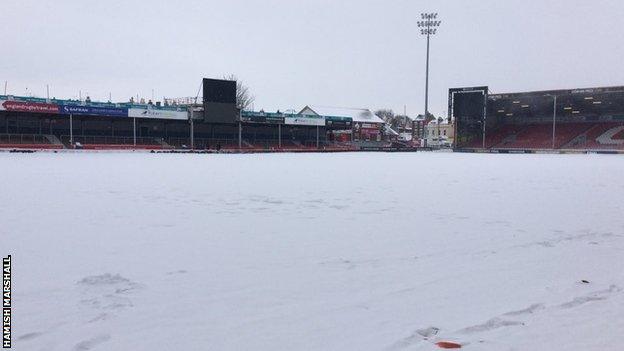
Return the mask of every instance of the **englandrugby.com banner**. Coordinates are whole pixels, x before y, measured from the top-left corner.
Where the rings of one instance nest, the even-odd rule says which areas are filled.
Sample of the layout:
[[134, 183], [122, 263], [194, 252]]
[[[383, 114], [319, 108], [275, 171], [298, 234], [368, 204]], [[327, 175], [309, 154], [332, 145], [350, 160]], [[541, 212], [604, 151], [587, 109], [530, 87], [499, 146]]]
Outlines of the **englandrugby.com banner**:
[[0, 100], [0, 110], [20, 112], [43, 113], [59, 114], [59, 107], [57, 104], [47, 103], [41, 103], [21, 101]]

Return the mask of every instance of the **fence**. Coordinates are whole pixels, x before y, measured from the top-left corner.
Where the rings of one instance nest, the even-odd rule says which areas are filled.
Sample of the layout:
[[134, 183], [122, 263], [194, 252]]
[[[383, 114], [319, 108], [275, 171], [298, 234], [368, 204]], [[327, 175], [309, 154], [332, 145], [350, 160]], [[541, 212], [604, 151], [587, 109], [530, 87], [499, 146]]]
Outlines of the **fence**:
[[45, 137], [41, 135], [25, 134], [0, 134], [0, 143], [5, 144], [50, 144], [49, 140]]
[[[134, 137], [122, 137], [100, 136], [73, 136], [73, 142], [76, 143], [77, 142], [83, 144], [119, 145], [134, 145]], [[156, 138], [142, 137], [136, 137], [136, 145], [158, 145], [159, 143]], [[63, 143], [70, 144], [70, 135], [64, 135], [60, 138]]]

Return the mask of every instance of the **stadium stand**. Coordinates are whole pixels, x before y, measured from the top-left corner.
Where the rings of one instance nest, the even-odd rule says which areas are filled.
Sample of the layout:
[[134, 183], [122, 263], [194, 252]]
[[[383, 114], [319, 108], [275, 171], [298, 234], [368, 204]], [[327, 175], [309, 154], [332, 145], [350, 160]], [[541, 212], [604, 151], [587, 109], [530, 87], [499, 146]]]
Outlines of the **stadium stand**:
[[61, 149], [64, 147], [61, 145], [55, 144], [50, 141], [49, 137], [44, 135], [26, 134], [0, 134], [0, 148], [5, 149]]
[[[159, 143], [153, 138], [136, 138], [136, 146], [134, 138], [130, 137], [119, 137], [97, 136], [74, 136], [73, 139], [74, 144], [80, 145], [82, 149], [93, 150], [104, 150], [109, 149], [114, 150], [135, 149], [156, 150], [163, 149], [163, 145]], [[60, 139], [67, 148], [72, 148], [69, 135], [63, 135]]]
[[449, 90], [450, 117], [456, 120], [456, 137], [458, 149], [483, 149], [483, 127], [485, 124], [485, 148], [497, 150], [548, 150], [552, 149], [579, 150], [624, 150], [624, 87], [611, 87], [496, 94], [485, 94], [481, 91], [489, 91], [488, 87], [481, 87], [479, 96], [471, 97], [476, 88], [458, 88]]
[[[624, 149], [624, 128], [617, 123], [561, 123], [556, 125], [555, 149]], [[504, 125], [486, 136], [486, 148], [491, 149], [552, 149], [552, 124], [531, 124], [529, 125]], [[473, 148], [482, 148], [482, 140], [472, 140], [468, 147]]]
[[298, 113], [292, 109], [289, 113], [239, 110], [235, 121], [218, 121], [213, 118], [205, 118], [204, 107], [201, 103], [166, 104], [135, 102], [133, 98], [126, 102], [100, 102], [89, 99], [77, 100], [50, 99], [24, 96], [0, 95], [0, 133], [6, 134], [0, 142], [0, 148], [54, 148], [100, 150], [138, 149], [153, 150], [179, 149], [265, 151], [341, 151], [360, 150], [361, 146], [352, 144], [354, 140], [368, 141], [376, 147], [382, 149], [392, 137], [384, 131], [384, 122], [367, 109], [335, 109], [327, 110], [331, 115], [321, 114], [308, 108]]
[[[490, 148], [504, 145], [514, 138], [521, 131], [525, 128], [525, 126], [517, 125], [510, 124], [501, 126], [497, 129], [486, 133], [486, 148]], [[483, 144], [482, 139], [476, 138], [470, 142], [469, 147], [474, 148], [481, 148]]]
[[[553, 129], [552, 125], [546, 124], [535, 124], [524, 126], [513, 138], [513, 134], [506, 137], [507, 141], [502, 142], [493, 146], [499, 148], [522, 149], [545, 149], [552, 148], [553, 142], [552, 137]], [[582, 123], [561, 123], [556, 126], [555, 148], [560, 148], [568, 143], [572, 140], [592, 127], [592, 124]]]
[[603, 149], [608, 149], [619, 150], [624, 149], [624, 140], [618, 139], [618, 135], [624, 131], [624, 125], [621, 123], [597, 123], [599, 124], [594, 124], [584, 133], [578, 136], [563, 148], [578, 149], [594, 149], [598, 150]]

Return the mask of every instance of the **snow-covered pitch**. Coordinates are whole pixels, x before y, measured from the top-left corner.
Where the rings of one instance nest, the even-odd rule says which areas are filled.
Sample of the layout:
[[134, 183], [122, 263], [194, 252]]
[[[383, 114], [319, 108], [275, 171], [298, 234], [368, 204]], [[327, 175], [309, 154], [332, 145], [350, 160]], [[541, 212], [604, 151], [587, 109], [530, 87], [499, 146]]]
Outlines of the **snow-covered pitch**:
[[437, 341], [454, 341], [468, 350], [620, 350], [624, 348], [624, 160], [623, 156], [580, 155], [489, 155], [441, 153], [396, 154], [375, 153], [339, 154], [191, 155], [111, 153], [67, 154], [5, 154], [0, 154], [0, 255], [13, 254], [13, 341], [15, 350], [271, 350], [435, 350]]

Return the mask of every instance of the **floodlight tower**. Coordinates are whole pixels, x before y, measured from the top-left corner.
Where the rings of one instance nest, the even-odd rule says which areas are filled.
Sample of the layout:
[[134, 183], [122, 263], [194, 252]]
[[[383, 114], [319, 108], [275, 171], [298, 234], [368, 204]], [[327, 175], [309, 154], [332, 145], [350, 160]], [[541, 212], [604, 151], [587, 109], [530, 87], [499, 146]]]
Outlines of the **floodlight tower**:
[[[438, 13], [421, 13], [421, 21], [417, 22], [419, 28], [421, 28], [421, 35], [426, 35], [427, 39], [426, 66], [426, 76], [425, 99], [425, 113], [424, 117], [426, 122], [428, 114], [428, 100], [429, 78], [429, 64], [430, 42], [430, 37], [436, 34], [437, 30], [441, 23], [442, 22], [437, 20], [438, 16]], [[427, 140], [424, 137], [424, 123], [423, 126], [423, 140]]]

